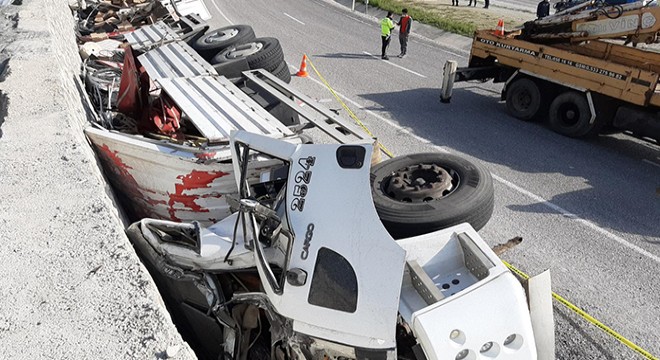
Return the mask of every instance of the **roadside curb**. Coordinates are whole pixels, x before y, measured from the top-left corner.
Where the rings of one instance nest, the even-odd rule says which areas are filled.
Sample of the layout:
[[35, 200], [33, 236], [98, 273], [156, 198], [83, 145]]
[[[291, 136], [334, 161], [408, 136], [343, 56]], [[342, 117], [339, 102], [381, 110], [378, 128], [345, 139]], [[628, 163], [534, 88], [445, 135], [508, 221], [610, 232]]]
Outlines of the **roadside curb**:
[[7, 44], [0, 44], [4, 55], [9, 54], [8, 72], [0, 87], [10, 101], [0, 134], [0, 171], [2, 182], [0, 189], [0, 235], [3, 245], [0, 249], [0, 335], [3, 345], [0, 349], [0, 359], [56, 359], [138, 359], [159, 358], [176, 348], [175, 359], [196, 359], [195, 355], [176, 330], [155, 286], [124, 233], [124, 229], [92, 150], [81, 129], [89, 125], [79, 92], [80, 60], [75, 42], [73, 18], [66, 2], [54, 0], [25, 0], [15, 6], [17, 23], [0, 35], [9, 37]]

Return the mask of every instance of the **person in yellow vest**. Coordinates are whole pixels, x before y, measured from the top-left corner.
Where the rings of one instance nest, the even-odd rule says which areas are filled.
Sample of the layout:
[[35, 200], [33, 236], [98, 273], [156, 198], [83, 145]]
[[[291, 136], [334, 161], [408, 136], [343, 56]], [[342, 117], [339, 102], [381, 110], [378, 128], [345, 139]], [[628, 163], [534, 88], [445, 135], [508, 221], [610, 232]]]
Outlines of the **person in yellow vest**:
[[392, 20], [393, 14], [390, 10], [387, 14], [387, 16], [380, 21], [381, 28], [382, 50], [381, 58], [385, 60], [390, 60], [386, 53], [391, 39], [391, 35], [392, 31], [395, 27], [394, 23]]

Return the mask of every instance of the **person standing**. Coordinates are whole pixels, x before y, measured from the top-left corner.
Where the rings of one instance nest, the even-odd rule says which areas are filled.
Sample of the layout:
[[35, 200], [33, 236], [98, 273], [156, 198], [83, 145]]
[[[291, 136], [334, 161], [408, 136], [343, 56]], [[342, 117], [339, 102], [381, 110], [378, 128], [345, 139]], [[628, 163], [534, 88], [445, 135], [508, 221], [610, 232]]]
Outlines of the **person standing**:
[[452, 0], [452, 6], [458, 6], [458, 0]]
[[[489, 0], [484, 0], [484, 4], [485, 4], [483, 8], [487, 9], [488, 7], [489, 9]], [[476, 4], [476, 0], [475, 0], [475, 4]]]
[[397, 25], [399, 25], [399, 39], [401, 51], [398, 57], [403, 58], [407, 53], [407, 45], [413, 19], [408, 13], [407, 9], [405, 7], [402, 11], [402, 15]]
[[389, 45], [391, 37], [391, 33], [395, 26], [392, 20], [393, 13], [390, 11], [388, 11], [387, 16], [380, 21], [381, 29], [382, 49], [381, 58], [385, 60], [389, 60], [389, 57], [387, 55], [387, 48]]
[[537, 8], [537, 18], [540, 19], [549, 16], [550, 12], [550, 5], [549, 0], [543, 0], [538, 3]]
[[[468, 6], [472, 6], [476, 6], [477, 4], [477, 0], [471, 0], [470, 0]], [[473, 5], [473, 1], [474, 1], [474, 5]]]

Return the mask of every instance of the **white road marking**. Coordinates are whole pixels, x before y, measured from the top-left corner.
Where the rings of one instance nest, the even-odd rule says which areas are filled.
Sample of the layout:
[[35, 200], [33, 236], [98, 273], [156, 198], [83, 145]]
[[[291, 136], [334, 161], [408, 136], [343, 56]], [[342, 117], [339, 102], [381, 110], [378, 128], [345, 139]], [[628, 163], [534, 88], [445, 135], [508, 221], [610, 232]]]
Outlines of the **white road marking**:
[[[649, 252], [608, 231], [589, 221], [578, 216], [547, 200], [496, 175], [491, 173], [495, 180], [516, 191], [531, 198], [547, 207], [570, 219], [574, 220], [591, 229], [602, 234], [606, 237], [660, 264], [660, 257]], [[431, 145], [433, 148], [442, 152], [449, 153], [449, 151], [434, 144], [429, 140], [414, 134], [408, 129], [397, 124], [386, 118], [367, 109], [361, 105], [335, 90], [335, 93], [345, 101], [352, 104], [361, 110], [382, 121], [402, 132], [420, 141], [425, 144]], [[308, 78], [325, 88], [324, 84], [318, 80], [310, 77]], [[290, 66], [297, 71], [296, 67]]]
[[305, 23], [286, 13], [282, 13], [286, 16], [299, 23], [303, 25], [305, 25]]
[[[413, 32], [410, 36], [411, 40], [417, 38], [424, 40], [415, 43], [423, 46], [448, 53], [459, 57], [466, 58], [469, 56], [469, 52], [460, 48], [442, 43], [433, 39], [428, 38]], [[377, 25], [378, 19], [363, 13], [357, 10], [354, 12], [347, 11], [342, 5], [335, 4], [332, 10], [340, 15], [350, 19], [369, 26], [371, 28], [375, 22]], [[316, 1], [316, 4], [322, 7], [328, 7], [325, 3]], [[433, 42], [432, 46], [425, 42]], [[452, 51], [446, 49], [448, 49], [454, 50]]]
[[[401, 66], [388, 61], [386, 63], [401, 69], [423, 78], [425, 78], [427, 77], [423, 75], [411, 70]], [[381, 58], [365, 51], [362, 52], [374, 58], [379, 59]]]
[[660, 164], [659, 164], [647, 159], [642, 159], [642, 161], [648, 163], [652, 165], [654, 165], [658, 167], [660, 167]]
[[622, 238], [602, 228], [597, 225], [574, 214], [553, 203], [514, 184], [492, 173], [493, 178], [510, 188], [515, 190], [533, 199], [566, 217], [574, 220], [602, 234], [606, 237], [617, 242], [622, 245], [647, 257], [655, 262], [660, 264], [660, 256], [657, 256], [642, 248], [633, 244]]
[[231, 25], [233, 25], [233, 22], [224, 14], [216, 3], [215, 0], [211, 0], [212, 3], [217, 10], [224, 19]]

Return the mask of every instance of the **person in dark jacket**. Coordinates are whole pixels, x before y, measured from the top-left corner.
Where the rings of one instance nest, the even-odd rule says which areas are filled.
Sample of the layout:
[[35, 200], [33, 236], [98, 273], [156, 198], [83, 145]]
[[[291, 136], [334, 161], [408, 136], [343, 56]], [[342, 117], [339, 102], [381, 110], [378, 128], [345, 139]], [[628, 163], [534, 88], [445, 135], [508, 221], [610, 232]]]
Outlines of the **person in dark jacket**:
[[541, 19], [548, 16], [550, 13], [550, 5], [549, 0], [543, 0], [539, 2], [537, 6], [537, 10], [536, 14], [538, 19]]
[[401, 52], [397, 57], [402, 58], [407, 55], [407, 45], [413, 19], [408, 13], [407, 9], [405, 7], [402, 11], [402, 15], [397, 25], [399, 25], [399, 37]]

